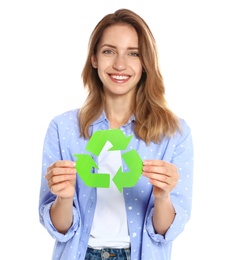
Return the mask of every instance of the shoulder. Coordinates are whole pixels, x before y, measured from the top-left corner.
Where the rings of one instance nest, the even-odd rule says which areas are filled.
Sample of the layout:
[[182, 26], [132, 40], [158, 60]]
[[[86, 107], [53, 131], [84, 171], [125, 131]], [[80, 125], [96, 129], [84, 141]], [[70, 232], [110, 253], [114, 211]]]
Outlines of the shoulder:
[[71, 109], [73, 110], [69, 110], [55, 116], [54, 117], [52, 120], [53, 121], [59, 121], [64, 120], [62, 121], [66, 120], [65, 121], [67, 120], [76, 119], [78, 118], [78, 113], [79, 109]]
[[72, 109], [59, 114], [55, 115], [53, 119], [56, 120], [62, 118], [77, 117], [77, 116], [79, 109], [75, 108], [77, 109]]
[[72, 109], [59, 114], [58, 114], [51, 119], [49, 126], [50, 129], [57, 129], [57, 131], [61, 131], [63, 129], [64, 132], [66, 129], [77, 128], [78, 126], [78, 113], [79, 109]]
[[181, 127], [180, 132], [179, 130], [175, 136], [175, 140], [176, 139], [180, 142], [185, 142], [192, 143], [192, 130], [189, 124], [185, 119], [181, 118], [179, 118], [180, 122], [180, 129]]
[[189, 124], [185, 119], [181, 118], [179, 118], [180, 125], [182, 130], [187, 131], [191, 131], [191, 128]]

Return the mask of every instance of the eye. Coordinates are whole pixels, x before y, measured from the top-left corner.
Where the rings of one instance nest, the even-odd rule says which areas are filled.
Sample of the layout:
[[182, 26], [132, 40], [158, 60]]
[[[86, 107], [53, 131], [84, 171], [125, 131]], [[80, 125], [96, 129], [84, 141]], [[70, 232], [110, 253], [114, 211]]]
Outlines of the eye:
[[139, 57], [139, 53], [137, 52], [130, 52], [129, 55], [135, 57]]
[[114, 52], [110, 49], [105, 49], [107, 50], [103, 50], [102, 53], [105, 54], [113, 54]]

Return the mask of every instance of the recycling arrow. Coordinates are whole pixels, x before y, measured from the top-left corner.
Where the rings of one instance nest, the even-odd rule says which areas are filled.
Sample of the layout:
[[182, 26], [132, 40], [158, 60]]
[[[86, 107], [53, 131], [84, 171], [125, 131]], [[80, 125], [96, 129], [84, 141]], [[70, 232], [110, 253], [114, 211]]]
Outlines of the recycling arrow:
[[75, 168], [76, 168], [77, 172], [86, 185], [90, 187], [95, 187], [108, 188], [110, 185], [110, 175], [108, 174], [103, 173], [99, 174], [95, 174], [90, 172], [93, 167], [98, 169], [98, 167], [90, 155], [84, 154], [74, 154], [75, 157], [77, 157], [77, 160]]
[[121, 130], [117, 129], [113, 129], [109, 130], [101, 130], [97, 131], [93, 134], [86, 147], [86, 150], [97, 156], [99, 155], [107, 141], [111, 142], [112, 146], [109, 150], [109, 151], [118, 150], [125, 150], [127, 147], [132, 137], [133, 136], [126, 137], [126, 136]]
[[123, 187], [130, 187], [134, 186], [137, 182], [141, 175], [142, 169], [142, 161], [136, 150], [132, 150], [121, 155], [130, 170], [129, 172], [124, 172], [122, 171], [122, 167], [120, 167], [116, 174], [113, 178], [113, 181], [117, 187], [120, 192], [122, 191]]

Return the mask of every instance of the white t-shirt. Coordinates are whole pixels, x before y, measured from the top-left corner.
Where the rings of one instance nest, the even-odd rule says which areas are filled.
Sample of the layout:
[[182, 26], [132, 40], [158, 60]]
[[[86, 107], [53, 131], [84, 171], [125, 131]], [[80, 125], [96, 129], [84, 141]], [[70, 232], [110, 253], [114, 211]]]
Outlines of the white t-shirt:
[[112, 179], [122, 164], [121, 151], [108, 151], [113, 145], [108, 141], [107, 141], [102, 151], [98, 157], [98, 161], [99, 173], [106, 173], [110, 174], [110, 188], [97, 188], [97, 201], [95, 213], [89, 241], [88, 246], [94, 248], [99, 249], [107, 247], [118, 248], [127, 248], [130, 244], [130, 240], [127, 223], [125, 203], [124, 200], [123, 193], [119, 191], [113, 182]]

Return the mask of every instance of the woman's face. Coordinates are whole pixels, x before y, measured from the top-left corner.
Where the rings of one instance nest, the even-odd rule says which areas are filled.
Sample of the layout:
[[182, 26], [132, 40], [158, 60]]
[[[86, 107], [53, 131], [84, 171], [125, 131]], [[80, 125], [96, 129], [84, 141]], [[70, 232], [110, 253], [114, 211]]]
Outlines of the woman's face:
[[134, 28], [127, 25], [114, 25], [105, 29], [103, 34], [97, 47], [97, 54], [92, 57], [92, 64], [94, 68], [97, 68], [98, 74], [103, 84], [103, 88], [106, 95], [114, 96], [127, 95], [132, 95], [142, 75], [142, 65], [138, 55], [139, 51], [138, 46], [138, 36]]

